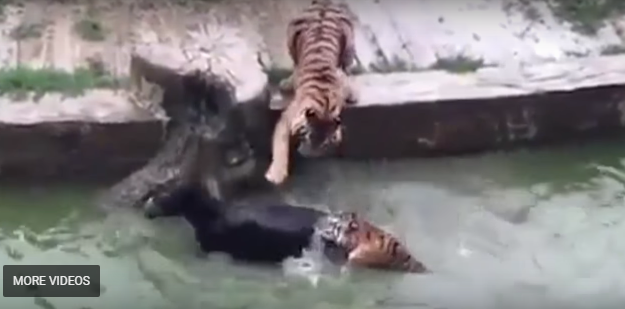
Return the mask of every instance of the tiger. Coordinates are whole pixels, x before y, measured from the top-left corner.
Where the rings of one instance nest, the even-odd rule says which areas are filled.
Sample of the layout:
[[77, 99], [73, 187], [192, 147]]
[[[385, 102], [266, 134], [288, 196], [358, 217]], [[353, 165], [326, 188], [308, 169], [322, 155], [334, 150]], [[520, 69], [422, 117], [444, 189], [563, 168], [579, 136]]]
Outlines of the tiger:
[[293, 138], [298, 144], [298, 153], [309, 157], [320, 156], [328, 153], [342, 142], [341, 111], [346, 104], [353, 104], [358, 100], [356, 92], [350, 83], [346, 70], [354, 60], [355, 56], [353, 25], [352, 17], [345, 6], [335, 4], [327, 0], [313, 0], [310, 6], [301, 14], [290, 22], [287, 28], [287, 43], [290, 56], [294, 63], [294, 73], [280, 83], [280, 91], [286, 96], [294, 92], [288, 104], [284, 109], [274, 129], [272, 140], [272, 161], [264, 177], [273, 184], [282, 184], [288, 176], [291, 142]]
[[[324, 62], [329, 61], [346, 73], [354, 62], [356, 57], [354, 34], [354, 25], [355, 17], [344, 3], [336, 4], [329, 0], [313, 0], [309, 6], [289, 23], [287, 27], [287, 49], [296, 68], [304, 58], [321, 57]], [[280, 83], [280, 89], [285, 95], [294, 90], [294, 73]]]
[[429, 271], [424, 264], [417, 260], [397, 238], [366, 220], [360, 217], [355, 212], [336, 212], [328, 214], [323, 224], [318, 225], [316, 229], [316, 235], [322, 239], [335, 244], [347, 251], [347, 261], [346, 266], [351, 266], [373, 268], [414, 273], [428, 273]]

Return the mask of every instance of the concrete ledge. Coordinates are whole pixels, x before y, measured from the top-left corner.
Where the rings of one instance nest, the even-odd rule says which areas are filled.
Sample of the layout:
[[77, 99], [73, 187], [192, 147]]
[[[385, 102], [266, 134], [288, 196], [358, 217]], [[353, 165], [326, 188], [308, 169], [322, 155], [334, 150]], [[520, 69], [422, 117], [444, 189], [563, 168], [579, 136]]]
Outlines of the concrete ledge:
[[566, 62], [535, 65], [521, 68], [494, 68], [482, 69], [473, 74], [458, 75], [440, 71], [388, 74], [370, 74], [354, 77], [354, 81], [360, 90], [361, 103], [344, 111], [344, 123], [346, 127], [345, 142], [340, 155], [344, 157], [370, 159], [455, 154], [504, 148], [521, 144], [537, 144], [590, 136], [597, 137], [622, 133], [625, 122], [625, 55], [582, 59]]
[[[362, 103], [345, 111], [346, 138], [340, 156], [357, 159], [390, 158], [455, 154], [505, 148], [517, 145], [544, 144], [575, 138], [622, 135], [625, 118], [625, 56], [613, 56], [513, 69], [501, 68], [482, 69], [474, 74], [456, 75], [440, 72], [429, 72], [357, 76], [354, 81], [360, 84]], [[152, 115], [130, 103], [125, 94], [102, 91], [93, 91], [79, 98], [63, 98], [54, 95], [46, 96], [37, 102], [13, 102], [5, 98], [0, 100], [0, 179], [28, 178], [33, 179], [91, 179], [101, 177], [120, 177], [145, 163], [159, 147], [163, 133], [162, 123]], [[252, 107], [249, 112], [250, 129], [257, 139], [269, 142], [271, 125], [261, 125], [268, 118], [265, 104], [242, 104]], [[257, 97], [239, 92], [241, 100]], [[253, 89], [263, 89], [258, 83]]]
[[586, 137], [602, 137], [624, 133], [625, 89], [620, 86], [607, 86], [569, 91], [552, 92], [522, 96], [495, 98], [440, 101], [433, 104], [413, 103], [415, 104], [371, 105], [349, 109], [345, 112], [344, 121], [346, 127], [345, 140], [341, 153], [344, 157], [364, 159], [387, 158], [458, 154], [507, 148], [518, 145], [542, 144]]
[[130, 63], [131, 91], [118, 91], [95, 90], [78, 97], [64, 97], [59, 94], [49, 94], [37, 100], [29, 98], [16, 102], [10, 98], [0, 98], [0, 180], [33, 179], [45, 181], [52, 180], [68, 180], [119, 179], [145, 164], [155, 154], [162, 142], [164, 133], [163, 121], [168, 106], [179, 105], [185, 98], [180, 83], [180, 76], [197, 69], [204, 71], [209, 70], [227, 79], [235, 88], [238, 102], [237, 111], [242, 113], [251, 139], [266, 142], [262, 145], [256, 145], [262, 153], [267, 153], [272, 126], [269, 120], [267, 78], [256, 58], [256, 51], [242, 38], [235, 27], [203, 25], [194, 30], [190, 30], [181, 42], [158, 43], [142, 37], [135, 43]]
[[411, 73], [369, 74], [353, 77], [361, 92], [362, 101], [357, 106], [386, 105], [393, 105], [418, 102], [431, 103], [443, 101], [456, 100], [499, 98], [512, 97], [558, 91], [566, 91], [610, 85], [625, 85], [625, 55], [618, 55], [575, 59], [556, 63], [549, 63], [537, 64], [520, 67], [504, 67], [484, 68], [470, 74], [455, 74], [443, 71], [430, 71]]
[[129, 103], [124, 93], [105, 90], [95, 90], [78, 97], [66, 98], [59, 94], [48, 94], [36, 101], [29, 98], [19, 101], [6, 97], [0, 98], [0, 180], [33, 180], [44, 181], [65, 179], [84, 180], [102, 179], [107, 180], [122, 177], [145, 162], [159, 146], [163, 132], [161, 123], [149, 114]]
[[125, 175], [144, 164], [159, 148], [163, 133], [161, 124], [156, 122], [102, 123], [79, 121], [65, 121], [61, 122], [45, 122], [30, 124], [14, 124], [0, 123], [0, 148], [3, 152], [0, 156], [0, 180], [35, 180], [39, 181], [62, 180], [102, 180], [111, 181]]

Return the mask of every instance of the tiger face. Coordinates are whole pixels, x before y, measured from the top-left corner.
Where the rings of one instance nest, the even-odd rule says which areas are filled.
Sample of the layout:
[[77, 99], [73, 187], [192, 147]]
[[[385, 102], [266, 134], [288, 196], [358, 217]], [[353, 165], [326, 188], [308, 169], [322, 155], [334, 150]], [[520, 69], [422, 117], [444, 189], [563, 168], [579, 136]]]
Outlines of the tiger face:
[[328, 115], [322, 111], [311, 107], [305, 109], [301, 116], [300, 125], [295, 130], [298, 143], [298, 152], [304, 156], [309, 157], [316, 157], [323, 156], [335, 151], [342, 140], [343, 127], [339, 115]]
[[322, 226], [317, 229], [317, 232], [320, 237], [325, 240], [336, 244], [339, 246], [344, 248], [349, 251], [356, 247], [358, 244], [353, 242], [353, 238], [349, 236], [353, 233], [357, 232], [360, 228], [357, 214], [353, 212], [338, 212], [328, 215], [325, 219]]
[[419, 261], [414, 258], [403, 244], [402, 244], [393, 236], [389, 234], [365, 220], [360, 218], [354, 212], [341, 212], [328, 215], [325, 220], [316, 231], [321, 239], [342, 248], [347, 254], [347, 264], [356, 266], [382, 269], [416, 273], [423, 273], [428, 272], [427, 268]]

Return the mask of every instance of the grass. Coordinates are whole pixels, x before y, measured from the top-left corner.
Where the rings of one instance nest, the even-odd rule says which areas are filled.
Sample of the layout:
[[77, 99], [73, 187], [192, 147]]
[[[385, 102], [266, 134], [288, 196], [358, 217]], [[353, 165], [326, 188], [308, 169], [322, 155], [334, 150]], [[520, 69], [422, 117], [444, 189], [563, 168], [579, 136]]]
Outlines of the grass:
[[436, 63], [431, 66], [431, 69], [438, 70], [442, 70], [454, 73], [463, 74], [477, 71], [480, 68], [484, 67], [484, 60], [471, 58], [464, 55], [458, 55], [454, 57], [438, 58]]
[[610, 18], [619, 14], [625, 13], [625, 1], [621, 0], [552, 0], [552, 9], [556, 16], [571, 23], [574, 30], [587, 35], [595, 35], [599, 29], [605, 25], [605, 21]]
[[108, 30], [96, 19], [93, 17], [85, 17], [82, 19], [77, 21], [74, 25], [74, 30], [83, 40], [95, 42], [104, 41], [106, 38]]
[[49, 68], [36, 69], [22, 66], [0, 69], [0, 95], [7, 95], [22, 98], [32, 93], [37, 99], [48, 93], [55, 92], [70, 96], [75, 96], [83, 94], [85, 90], [95, 88], [119, 88], [121, 84], [120, 80], [110, 75], [95, 71], [89, 68], [80, 68], [73, 72]]

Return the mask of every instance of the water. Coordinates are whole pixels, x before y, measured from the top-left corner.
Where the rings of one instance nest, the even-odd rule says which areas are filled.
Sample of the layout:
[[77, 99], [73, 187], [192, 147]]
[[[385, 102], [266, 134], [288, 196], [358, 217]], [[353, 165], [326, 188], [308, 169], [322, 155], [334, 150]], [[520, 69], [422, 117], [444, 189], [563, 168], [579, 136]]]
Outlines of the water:
[[625, 193], [625, 144], [615, 142], [509, 154], [493, 154], [474, 157], [383, 163], [320, 163], [295, 180], [288, 197], [293, 202], [365, 212], [374, 221], [397, 234], [435, 274], [426, 276], [391, 274], [372, 271], [363, 271], [344, 275], [307, 270], [292, 266], [296, 261], [291, 261], [284, 269], [235, 265], [219, 254], [203, 260], [198, 257], [189, 229], [177, 218], [151, 222], [131, 213], [98, 214], [90, 204], [90, 199], [97, 188], [57, 187], [19, 189], [3, 188], [0, 192], [0, 260], [5, 264], [101, 264], [102, 294], [101, 298], [1, 298], [2, 308], [116, 309], [124, 307], [145, 308], [302, 308], [620, 308], [625, 299], [625, 217], [623, 197]]

